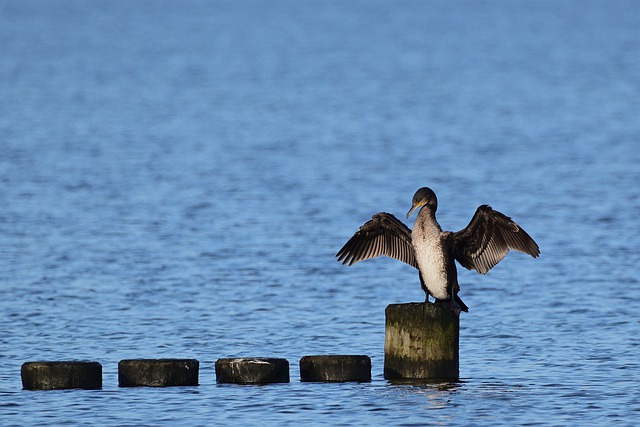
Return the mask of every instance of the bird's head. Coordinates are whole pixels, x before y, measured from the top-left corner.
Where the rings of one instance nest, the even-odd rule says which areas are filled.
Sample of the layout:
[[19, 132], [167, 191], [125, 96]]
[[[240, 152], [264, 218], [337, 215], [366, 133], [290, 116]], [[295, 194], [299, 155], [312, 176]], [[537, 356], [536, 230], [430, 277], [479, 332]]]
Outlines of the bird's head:
[[412, 201], [412, 206], [406, 216], [408, 219], [413, 211], [417, 208], [428, 205], [435, 211], [437, 208], [437, 198], [434, 191], [427, 187], [423, 187], [418, 189], [414, 195]]

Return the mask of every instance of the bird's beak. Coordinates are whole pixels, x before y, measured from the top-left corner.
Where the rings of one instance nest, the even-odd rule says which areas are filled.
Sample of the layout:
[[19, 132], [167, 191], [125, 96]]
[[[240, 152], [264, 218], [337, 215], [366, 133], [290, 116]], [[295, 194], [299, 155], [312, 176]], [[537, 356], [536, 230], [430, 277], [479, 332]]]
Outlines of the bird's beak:
[[418, 206], [419, 205], [414, 204], [408, 212], [406, 216], [406, 217], [408, 220], [411, 214]]

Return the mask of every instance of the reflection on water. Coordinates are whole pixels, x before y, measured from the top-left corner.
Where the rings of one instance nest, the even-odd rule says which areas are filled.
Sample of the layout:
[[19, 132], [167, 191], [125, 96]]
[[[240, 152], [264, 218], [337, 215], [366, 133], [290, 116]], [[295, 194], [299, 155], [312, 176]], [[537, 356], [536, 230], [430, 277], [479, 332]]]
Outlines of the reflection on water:
[[460, 390], [464, 388], [464, 382], [431, 382], [427, 383], [423, 382], [403, 380], [405, 381], [389, 381], [389, 387], [394, 388], [400, 398], [409, 398], [417, 402], [423, 402], [420, 406], [424, 409], [444, 409], [456, 405], [453, 402], [454, 395]]

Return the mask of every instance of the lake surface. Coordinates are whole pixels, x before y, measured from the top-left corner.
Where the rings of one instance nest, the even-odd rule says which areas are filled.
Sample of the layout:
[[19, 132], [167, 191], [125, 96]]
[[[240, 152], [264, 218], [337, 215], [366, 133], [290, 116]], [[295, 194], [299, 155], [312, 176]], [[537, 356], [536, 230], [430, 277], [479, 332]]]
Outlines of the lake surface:
[[[2, 425], [508, 425], [637, 425], [640, 420], [640, 184], [640, 3], [633, 1], [397, 1], [61, 1], [1, 0], [0, 5], [0, 419]], [[389, 304], [424, 300], [415, 270], [397, 261], [379, 258], [346, 268], [333, 255], [374, 212], [388, 211], [403, 219], [416, 188], [429, 185], [439, 195], [439, 223], [448, 230], [464, 228], [479, 204], [487, 203], [515, 219], [541, 246], [539, 260], [514, 252], [484, 277], [460, 268], [461, 296], [471, 310], [461, 318], [460, 383], [397, 385], [383, 379], [384, 308]], [[116, 364], [123, 358], [196, 358], [201, 362], [199, 388], [118, 389]], [[103, 390], [22, 391], [19, 366], [28, 360], [96, 360], [103, 365]], [[373, 359], [373, 381], [365, 384], [300, 384], [298, 359], [313, 354], [367, 354]], [[234, 356], [284, 357], [291, 363], [291, 384], [264, 386], [215, 385], [214, 360]]]

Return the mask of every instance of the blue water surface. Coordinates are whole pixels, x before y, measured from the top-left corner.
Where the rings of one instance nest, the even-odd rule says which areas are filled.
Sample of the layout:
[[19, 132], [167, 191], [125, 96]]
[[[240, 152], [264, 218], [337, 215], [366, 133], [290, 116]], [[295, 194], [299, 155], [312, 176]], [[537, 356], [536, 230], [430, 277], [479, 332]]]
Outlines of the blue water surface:
[[[330, 1], [80, 1], [0, 0], [0, 422], [3, 426], [82, 425], [279, 425], [636, 425], [640, 419], [640, 240], [640, 4], [635, 1]], [[416, 188], [427, 185], [439, 194], [439, 221], [446, 230], [463, 229], [479, 204], [487, 203], [512, 217], [534, 237], [543, 251], [539, 260], [514, 252], [486, 276], [460, 269], [461, 295], [471, 310], [461, 318], [460, 383], [392, 385], [383, 378], [384, 309], [388, 304], [424, 300], [415, 270], [394, 260], [378, 259], [344, 268], [333, 255], [360, 225], [380, 210], [404, 216]], [[117, 362], [124, 358], [195, 357], [200, 361], [200, 387], [118, 389]], [[19, 366], [28, 360], [96, 360], [103, 365], [103, 390], [22, 391]], [[234, 356], [280, 356], [290, 360], [292, 383], [266, 386], [216, 385], [214, 360]], [[373, 361], [372, 383], [323, 384], [299, 383], [298, 359], [313, 354], [368, 354]]]

